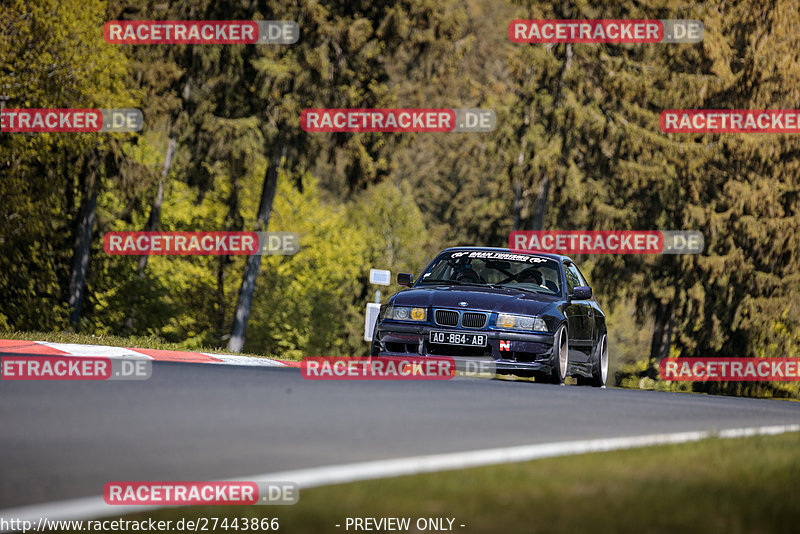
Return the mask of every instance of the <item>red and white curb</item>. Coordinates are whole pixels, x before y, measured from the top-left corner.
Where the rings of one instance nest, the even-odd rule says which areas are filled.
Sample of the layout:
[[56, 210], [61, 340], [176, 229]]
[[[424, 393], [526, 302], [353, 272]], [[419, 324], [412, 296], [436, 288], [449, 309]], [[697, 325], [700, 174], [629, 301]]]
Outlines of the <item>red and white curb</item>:
[[270, 367], [299, 367], [300, 362], [248, 356], [206, 353], [200, 352], [116, 347], [110, 346], [18, 340], [0, 340], [0, 353], [9, 354], [17, 353], [22, 354], [87, 357], [102, 357], [114, 359], [129, 359], [214, 364], [245, 366]]

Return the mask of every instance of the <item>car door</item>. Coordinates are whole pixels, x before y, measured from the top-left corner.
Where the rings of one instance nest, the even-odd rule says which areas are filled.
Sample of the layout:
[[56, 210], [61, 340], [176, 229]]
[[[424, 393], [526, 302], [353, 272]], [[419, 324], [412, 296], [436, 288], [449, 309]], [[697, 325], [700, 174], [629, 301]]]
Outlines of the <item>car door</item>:
[[[593, 330], [593, 308], [589, 300], [579, 300], [569, 299], [569, 303], [564, 310], [567, 318], [570, 343], [570, 359], [573, 361], [588, 362], [591, 354]], [[568, 297], [576, 286], [587, 286], [588, 284], [573, 262], [565, 261], [564, 267]]]

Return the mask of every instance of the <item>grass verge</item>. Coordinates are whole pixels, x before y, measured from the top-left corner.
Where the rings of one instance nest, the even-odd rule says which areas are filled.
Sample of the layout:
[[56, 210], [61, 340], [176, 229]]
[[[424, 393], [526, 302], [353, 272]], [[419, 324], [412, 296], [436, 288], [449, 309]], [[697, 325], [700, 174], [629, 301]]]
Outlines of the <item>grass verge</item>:
[[800, 432], [780, 435], [732, 439], [709, 439], [694, 443], [598, 453], [513, 464], [329, 486], [302, 491], [299, 502], [294, 506], [173, 508], [125, 516], [129, 519], [169, 520], [208, 518], [278, 517], [281, 533], [332, 533], [357, 532], [345, 527], [347, 517], [410, 517], [410, 532], [418, 532], [414, 525], [418, 518], [454, 518], [453, 532], [492, 533], [668, 533], [683, 532], [738, 534], [797, 532], [800, 524]]
[[[91, 335], [68, 332], [30, 332], [0, 331], [0, 339], [15, 340], [40, 341], [59, 343], [70, 343], [134, 348], [202, 352], [218, 354], [231, 354], [231, 352], [220, 348], [188, 346], [178, 343], [167, 342], [156, 336], [137, 336], [125, 337], [110, 335]], [[238, 356], [265, 357], [273, 358], [274, 356], [259, 354], [237, 353]], [[291, 359], [286, 356], [279, 359]]]

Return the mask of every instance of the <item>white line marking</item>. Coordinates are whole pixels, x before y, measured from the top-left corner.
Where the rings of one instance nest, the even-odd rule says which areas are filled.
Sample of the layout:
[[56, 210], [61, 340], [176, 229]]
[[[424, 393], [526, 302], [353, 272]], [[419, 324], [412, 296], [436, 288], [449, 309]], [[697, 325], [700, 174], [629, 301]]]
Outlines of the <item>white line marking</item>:
[[297, 483], [301, 489], [364, 480], [468, 468], [507, 463], [522, 462], [539, 459], [658, 445], [693, 442], [712, 437], [731, 438], [759, 435], [772, 435], [787, 432], [800, 431], [800, 425], [780, 425], [715, 431], [701, 431], [614, 438], [571, 441], [509, 447], [366, 462], [257, 475], [253, 480], [287, 480]]
[[[539, 459], [650, 446], [693, 442], [712, 437], [723, 438], [735, 438], [759, 435], [772, 435], [800, 431], [800, 424], [793, 424], [718, 430], [712, 430], [561, 442], [518, 446], [355, 463], [238, 477], [228, 480], [245, 481], [289, 481], [297, 483], [301, 489], [366, 480], [527, 461]], [[0, 517], [7, 519], [17, 519], [35, 522], [43, 516], [51, 520], [76, 520], [119, 515], [162, 508], [154, 505], [129, 506], [107, 505], [102, 496], [97, 496], [0, 510]]]
[[281, 367], [285, 367], [285, 364], [273, 359], [238, 355], [219, 354], [209, 353], [201, 353], [222, 361], [206, 362], [210, 364], [258, 366]]
[[38, 344], [50, 347], [67, 353], [66, 356], [101, 357], [127, 359], [150, 360], [154, 359], [151, 357], [128, 348], [97, 345], [45, 342], [35, 342]]

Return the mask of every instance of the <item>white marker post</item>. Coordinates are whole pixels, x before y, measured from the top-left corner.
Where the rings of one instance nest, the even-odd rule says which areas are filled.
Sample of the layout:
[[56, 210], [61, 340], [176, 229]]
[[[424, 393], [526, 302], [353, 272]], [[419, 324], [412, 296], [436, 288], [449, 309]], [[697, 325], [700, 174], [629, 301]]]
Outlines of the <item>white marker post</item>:
[[[380, 301], [381, 295], [380, 290], [376, 290], [374, 303], [367, 303], [364, 337], [365, 341], [371, 342], [375, 324], [377, 320], [380, 309]], [[370, 283], [376, 285], [383, 285], [388, 286], [391, 282], [391, 271], [379, 269], [370, 269]]]

